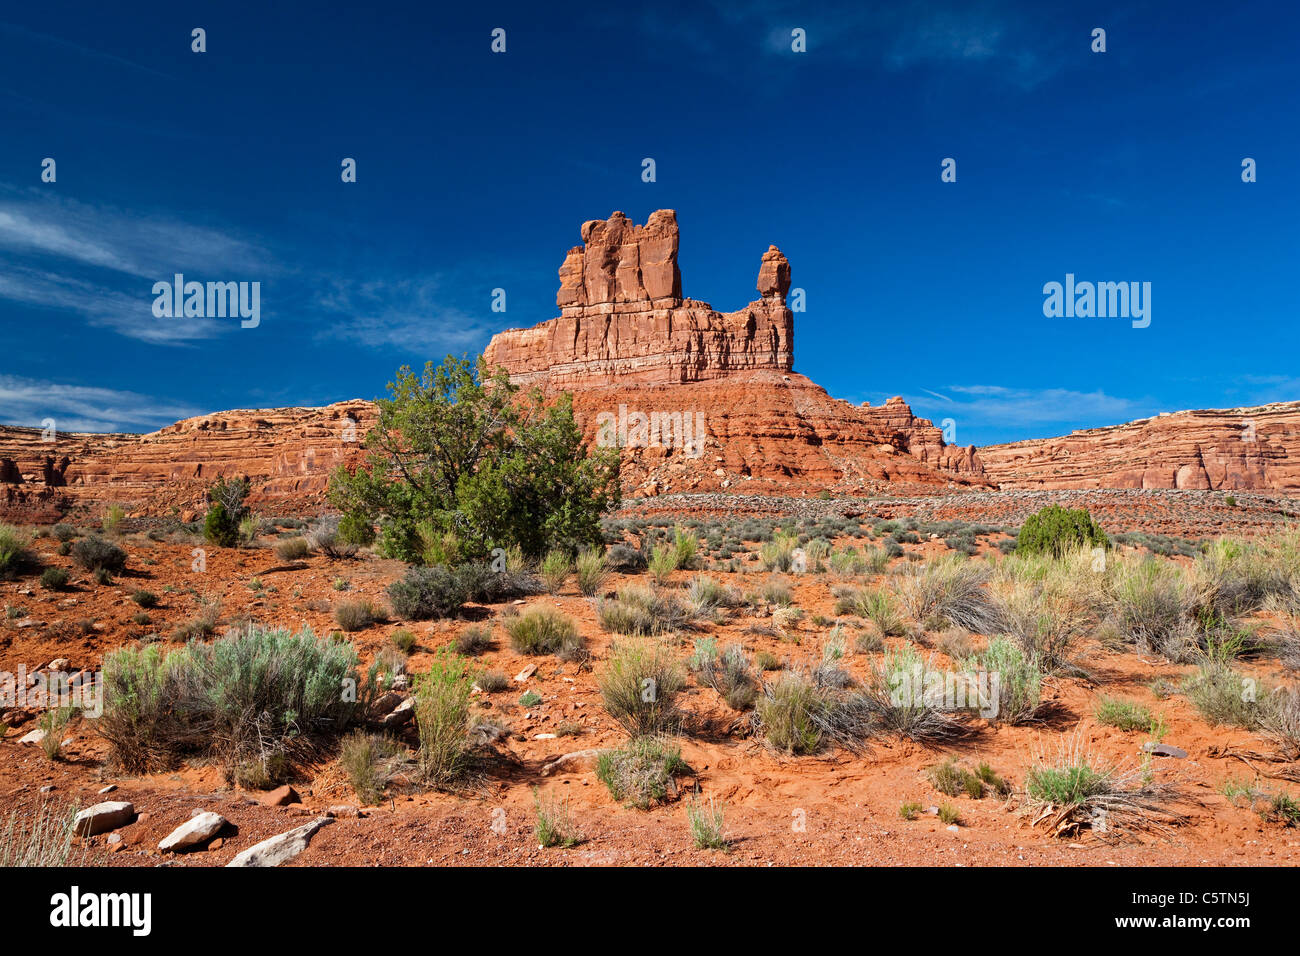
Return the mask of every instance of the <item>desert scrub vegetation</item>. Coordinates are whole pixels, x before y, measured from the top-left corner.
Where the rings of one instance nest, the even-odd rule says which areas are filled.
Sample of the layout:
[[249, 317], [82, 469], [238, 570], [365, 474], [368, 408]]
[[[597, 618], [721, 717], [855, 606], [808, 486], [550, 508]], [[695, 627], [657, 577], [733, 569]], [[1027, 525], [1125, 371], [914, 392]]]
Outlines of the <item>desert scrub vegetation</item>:
[[689, 770], [681, 756], [680, 749], [664, 738], [653, 736], [642, 736], [631, 739], [622, 749], [604, 751], [597, 757], [596, 778], [605, 785], [614, 799], [621, 803], [627, 803], [637, 809], [646, 810], [676, 795], [675, 775]]
[[721, 609], [736, 606], [740, 601], [740, 597], [732, 588], [712, 577], [704, 575], [698, 575], [691, 579], [687, 588], [687, 602], [695, 617], [715, 617]]
[[373, 805], [378, 803], [397, 766], [402, 761], [401, 748], [391, 739], [382, 735], [355, 730], [343, 740], [340, 751], [340, 763], [358, 800], [364, 805]]
[[675, 700], [685, 685], [685, 677], [682, 669], [667, 647], [656, 640], [643, 638], [623, 641], [611, 646], [609, 660], [598, 678], [598, 688], [605, 709], [632, 737], [674, 732], [682, 719]]
[[701, 685], [710, 687], [717, 691], [732, 709], [742, 711], [752, 708], [758, 697], [760, 686], [750, 669], [750, 665], [742, 645], [730, 644], [719, 654], [715, 642], [710, 637], [696, 641], [693, 655], [690, 660], [689, 667]]
[[58, 591], [63, 589], [67, 586], [69, 579], [69, 574], [66, 569], [55, 567], [48, 567], [41, 573], [40, 584], [44, 590]]
[[1204, 661], [1184, 682], [1182, 690], [1185, 697], [1208, 723], [1215, 726], [1233, 726], [1249, 729], [1257, 729], [1265, 715], [1269, 697], [1267, 691], [1226, 663], [1219, 661]]
[[765, 570], [784, 573], [791, 571], [795, 563], [795, 552], [799, 544], [798, 535], [790, 532], [784, 532], [779, 530], [774, 533], [772, 538], [761, 546], [759, 553], [761, 567]]
[[996, 686], [989, 677], [990, 689], [996, 687], [996, 700], [980, 701], [985, 713], [992, 711], [991, 721], [1019, 725], [1036, 720], [1042, 708], [1041, 689], [1043, 674], [1034, 656], [1006, 637], [998, 637], [991, 640], [985, 649], [962, 659], [962, 670], [975, 678], [975, 686], [979, 687], [979, 675], [996, 675]]
[[931, 658], [923, 658], [912, 644], [900, 647], [886, 649], [879, 660], [873, 662], [862, 696], [864, 704], [882, 729], [918, 742], [940, 741], [961, 735], [965, 731], [964, 712], [980, 706], [979, 691], [965, 676], [935, 668]]
[[834, 610], [836, 614], [849, 614], [864, 618], [870, 622], [881, 637], [898, 636], [904, 634], [906, 629], [904, 620], [896, 605], [895, 598], [887, 590], [846, 586], [838, 586], [831, 589], [836, 601]]
[[1002, 612], [984, 587], [991, 575], [988, 568], [952, 555], [946, 555], [923, 564], [905, 568], [896, 581], [898, 595], [905, 609], [918, 622], [927, 626], [936, 622], [949, 624], [977, 633], [993, 633], [1002, 625]]
[[294, 536], [278, 541], [274, 546], [274, 552], [279, 559], [285, 561], [297, 561], [307, 558], [311, 553], [311, 549], [306, 539], [300, 536]]
[[68, 728], [75, 718], [79, 717], [79, 711], [75, 706], [53, 707], [41, 715], [37, 723], [38, 729], [44, 732], [40, 745], [47, 758], [54, 761], [62, 758], [62, 743]]
[[31, 537], [12, 525], [0, 523], [0, 580], [11, 579], [23, 571], [33, 561], [29, 547], [31, 543]]
[[240, 542], [241, 524], [249, 514], [245, 501], [250, 489], [248, 478], [240, 476], [231, 478], [221, 477], [209, 488], [207, 495], [209, 507], [204, 519], [204, 535], [207, 541], [220, 547], [234, 547]]
[[974, 772], [959, 765], [955, 757], [950, 757], [941, 763], [933, 766], [927, 770], [927, 776], [934, 788], [939, 792], [950, 797], [955, 797], [963, 794], [973, 799], [981, 799], [989, 793], [1005, 797], [1011, 793], [1012, 787], [986, 762], [981, 762]]
[[[358, 679], [356, 650], [350, 644], [317, 638], [309, 629], [296, 634], [284, 630], [252, 626], [209, 643], [194, 642], [165, 655], [158, 644], [114, 650], [103, 657], [104, 711], [96, 726], [109, 744], [111, 761], [130, 773], [173, 768], [190, 755], [220, 760], [232, 781], [271, 785], [285, 777], [295, 755], [311, 753], [318, 740], [344, 731], [366, 699], [366, 686]], [[358, 687], [357, 700], [345, 700], [340, 688]]]
[[602, 628], [612, 633], [630, 636], [651, 636], [685, 628], [692, 625], [695, 619], [693, 612], [676, 597], [668, 592], [641, 585], [625, 585], [617, 590], [614, 599], [600, 599], [597, 605], [597, 615]]
[[10, 809], [0, 820], [0, 868], [25, 867], [59, 867], [84, 864], [86, 855], [84, 849], [74, 848], [75, 820], [78, 808], [75, 804], [60, 805], [52, 801], [44, 801], [35, 809]]
[[838, 746], [850, 751], [859, 751], [877, 727], [870, 700], [862, 695], [845, 693], [839, 688], [824, 685], [817, 680], [817, 672], [799, 668], [793, 668], [779, 674], [775, 679], [764, 684], [754, 712], [754, 727], [772, 748], [794, 755], [814, 754], [828, 746]]
[[418, 764], [421, 777], [432, 787], [446, 787], [463, 777], [470, 770], [473, 746], [470, 734], [470, 698], [474, 682], [474, 676], [469, 662], [447, 647], [436, 654], [428, 672], [416, 675], [413, 683], [414, 707], [419, 741]]
[[458, 633], [454, 641], [457, 652], [466, 657], [476, 656], [483, 653], [492, 648], [494, 641], [491, 628], [481, 625], [470, 625]]
[[726, 850], [730, 847], [726, 834], [724, 807], [711, 796], [706, 805], [696, 797], [686, 807], [689, 832], [696, 849], [711, 849]]
[[127, 553], [115, 544], [93, 534], [74, 542], [70, 550], [70, 554], [74, 562], [84, 569], [93, 573], [102, 570], [112, 573], [120, 573], [125, 567], [127, 560]]
[[569, 552], [557, 548], [548, 552], [539, 566], [538, 574], [547, 593], [554, 595], [560, 592], [573, 570], [573, 562]]
[[573, 819], [568, 801], [549, 796], [543, 797], [538, 789], [534, 787], [534, 806], [535, 820], [533, 834], [539, 845], [544, 848], [571, 848], [581, 843], [582, 835]]
[[395, 614], [406, 620], [422, 620], [455, 616], [469, 601], [487, 604], [496, 603], [534, 593], [538, 588], [536, 580], [528, 572], [504, 570], [497, 572], [482, 564], [438, 565], [411, 568], [401, 578], [389, 585], [388, 598]]
[[1023, 809], [1032, 819], [1032, 825], [1044, 827], [1058, 837], [1073, 836], [1086, 827], [1100, 834], [1122, 830], [1163, 831], [1183, 820], [1185, 816], [1177, 809], [1182, 797], [1173, 785], [1154, 781], [1147, 767], [1123, 769], [1089, 753], [1079, 739], [1062, 746], [1054, 759], [1039, 754], [1025, 775]]
[[575, 560], [575, 576], [580, 593], [588, 597], [596, 595], [606, 580], [609, 572], [605, 555], [600, 549], [588, 547], [580, 550]]
[[1016, 550], [1027, 554], [1048, 553], [1057, 556], [1080, 548], [1109, 547], [1109, 541], [1104, 531], [1096, 523], [1086, 509], [1065, 509], [1058, 505], [1050, 505], [1027, 518], [1019, 531]]
[[389, 397], [378, 400], [378, 420], [365, 439], [366, 458], [353, 474], [340, 467], [330, 476], [329, 501], [345, 515], [361, 515], [379, 526], [377, 546], [381, 554], [413, 563], [425, 562], [423, 525], [435, 534], [454, 533], [456, 554], [446, 555], [447, 562], [486, 561], [493, 548], [517, 545], [528, 555], [539, 556], [556, 547], [573, 553], [581, 546], [602, 544], [600, 517], [619, 503], [619, 450], [589, 448], [574, 419], [570, 395], [547, 400], [539, 390], [521, 391], [502, 370], [491, 371], [481, 357], [474, 361], [448, 356], [439, 366], [429, 361], [419, 375], [404, 365], [389, 386]]
[[350, 633], [362, 630], [383, 619], [383, 614], [369, 599], [341, 601], [334, 606], [334, 618], [340, 629], [345, 632]]
[[1134, 701], [1103, 695], [1098, 701], [1095, 708], [1095, 716], [1099, 723], [1127, 732], [1142, 731], [1150, 731], [1157, 724], [1149, 708]]
[[520, 614], [504, 617], [504, 625], [512, 647], [516, 652], [529, 655], [553, 654], [564, 660], [574, 660], [579, 657], [585, 645], [574, 620], [553, 607], [534, 607]]

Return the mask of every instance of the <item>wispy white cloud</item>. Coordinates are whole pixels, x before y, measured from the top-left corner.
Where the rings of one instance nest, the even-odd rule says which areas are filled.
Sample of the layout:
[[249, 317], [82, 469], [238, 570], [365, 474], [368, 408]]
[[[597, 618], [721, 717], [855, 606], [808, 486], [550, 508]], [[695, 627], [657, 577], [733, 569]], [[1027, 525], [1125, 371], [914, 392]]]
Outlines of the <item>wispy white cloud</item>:
[[1100, 389], [1089, 392], [1060, 388], [1033, 389], [990, 385], [947, 385], [941, 391], [923, 390], [924, 395], [909, 399], [909, 403], [929, 414], [955, 418], [960, 426], [964, 421], [969, 427], [1032, 428], [1053, 425], [1063, 426], [1083, 422], [1094, 424], [1115, 424], [1153, 414], [1152, 402], [1110, 395]]
[[482, 347], [498, 323], [490, 323], [466, 310], [450, 303], [452, 283], [442, 274], [416, 277], [355, 282], [334, 278], [319, 299], [319, 306], [334, 319], [320, 322], [315, 336], [321, 340], [340, 340], [374, 348], [390, 347], [407, 350], [460, 352]]
[[135, 392], [83, 386], [0, 374], [0, 424], [42, 428], [44, 420], [53, 419], [55, 429], [60, 432], [132, 432], [151, 431], [179, 420], [200, 414], [204, 411], [185, 403], [162, 400]]
[[183, 345], [220, 334], [223, 326], [208, 319], [156, 318], [152, 313], [154, 281], [170, 281], [176, 272], [186, 273], [190, 279], [230, 281], [261, 281], [282, 271], [274, 258], [262, 245], [213, 228], [187, 223], [171, 217], [122, 210], [108, 205], [91, 205], [30, 190], [0, 187], [0, 252], [6, 253], [7, 269], [0, 276], [0, 298], [42, 308], [74, 313], [95, 327], [106, 328], [128, 338], [156, 345]]

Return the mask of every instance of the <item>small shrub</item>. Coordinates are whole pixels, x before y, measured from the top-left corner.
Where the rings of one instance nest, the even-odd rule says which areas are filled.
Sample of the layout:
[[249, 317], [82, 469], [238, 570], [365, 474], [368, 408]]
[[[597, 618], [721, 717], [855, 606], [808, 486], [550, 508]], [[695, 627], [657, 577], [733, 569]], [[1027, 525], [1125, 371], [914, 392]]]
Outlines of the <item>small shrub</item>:
[[573, 563], [568, 553], [561, 549], [552, 549], [543, 559], [539, 568], [539, 575], [547, 592], [551, 594], [557, 594], [563, 587], [572, 571]]
[[532, 707], [540, 704], [543, 700], [542, 696], [533, 690], [528, 690], [520, 697], [518, 703], [524, 707]]
[[476, 682], [481, 690], [486, 693], [497, 693], [506, 689], [510, 686], [510, 680], [504, 673], [494, 670], [482, 672], [478, 677]]
[[1221, 663], [1204, 663], [1182, 688], [1188, 700], [1210, 724], [1236, 726], [1252, 730], [1259, 725], [1262, 714], [1259, 698], [1264, 697], [1263, 693], [1247, 693], [1248, 685], [1242, 675]]
[[391, 776], [392, 768], [398, 749], [393, 741], [384, 736], [355, 731], [345, 738], [341, 747], [340, 760], [358, 800], [364, 805], [373, 805], [378, 803]]
[[909, 570], [900, 577], [898, 588], [902, 603], [914, 619], [923, 624], [936, 619], [973, 632], [990, 633], [999, 629], [1003, 619], [999, 609], [984, 588], [990, 573], [978, 563], [947, 555]]
[[1087, 753], [1077, 738], [1071, 745], [1063, 746], [1055, 760], [1037, 757], [1025, 776], [1026, 811], [1034, 818], [1034, 824], [1045, 826], [1058, 836], [1070, 836], [1103, 820], [1106, 829], [1161, 830], [1183, 818], [1172, 806], [1180, 797], [1171, 785], [1153, 782], [1148, 771], [1142, 769], [1122, 770]]
[[401, 628], [393, 632], [389, 639], [392, 646], [402, 653], [408, 655], [413, 651], [417, 643], [417, 639], [413, 632], [405, 628]]
[[69, 542], [78, 536], [78, 532], [73, 526], [65, 523], [57, 523], [52, 527], [51, 531], [54, 537], [60, 542], [64, 543]]
[[58, 591], [66, 587], [69, 580], [69, 573], [65, 569], [57, 567], [48, 567], [42, 572], [40, 580], [41, 587], [47, 590]]
[[491, 648], [494, 644], [491, 630], [481, 625], [471, 625], [459, 633], [454, 640], [457, 652], [465, 656], [476, 656]]
[[1050, 505], [1026, 519], [1019, 532], [1016, 551], [1029, 554], [1044, 553], [1057, 557], [1079, 548], [1108, 547], [1109, 541], [1105, 533], [1096, 523], [1086, 509], [1065, 509], [1058, 505]]
[[675, 529], [673, 544], [674, 559], [675, 569], [691, 569], [695, 567], [699, 545], [697, 536], [692, 532], [679, 527]]
[[78, 712], [76, 708], [71, 706], [66, 706], [48, 709], [38, 720], [37, 727], [46, 733], [41, 742], [41, 746], [47, 757], [52, 761], [60, 758], [63, 739], [69, 725]]
[[1135, 702], [1112, 697], [1104, 696], [1098, 702], [1095, 713], [1098, 721], [1104, 725], [1113, 727], [1128, 732], [1140, 730], [1149, 731], [1153, 725], [1153, 718], [1149, 709]]
[[675, 699], [685, 685], [684, 675], [665, 647], [655, 641], [635, 640], [612, 646], [608, 664], [598, 680], [598, 686], [606, 711], [630, 734], [636, 736], [671, 731], [679, 720]]
[[921, 804], [916, 802], [906, 802], [899, 806], [899, 817], [905, 821], [913, 821], [918, 818], [923, 808]]
[[655, 547], [648, 562], [648, 566], [650, 574], [655, 583], [661, 585], [665, 584], [673, 572], [677, 570], [677, 551], [673, 545], [665, 543]]
[[543, 799], [538, 791], [534, 789], [535, 820], [534, 835], [541, 847], [548, 848], [557, 847], [570, 848], [577, 845], [581, 840], [581, 835], [573, 821], [568, 803], [549, 798]]
[[345, 559], [355, 556], [359, 546], [345, 539], [340, 531], [341, 517], [325, 515], [313, 522], [306, 538], [311, 549], [332, 560]]
[[604, 554], [599, 550], [592, 548], [581, 550], [576, 558], [575, 569], [579, 592], [588, 597], [595, 595], [599, 590], [608, 576], [606, 561]]
[[942, 802], [938, 808], [938, 817], [941, 822], [950, 826], [960, 824], [960, 812], [955, 806], [946, 802]]
[[678, 748], [657, 737], [635, 737], [622, 750], [606, 751], [597, 758], [596, 775], [598, 780], [604, 783], [615, 800], [643, 810], [667, 801], [674, 775], [688, 770]]
[[549, 607], [535, 607], [519, 615], [505, 619], [505, 626], [512, 647], [516, 652], [529, 655], [554, 654], [564, 659], [572, 659], [580, 653], [584, 643], [573, 620], [556, 609]]
[[725, 834], [725, 823], [724, 808], [711, 797], [706, 808], [699, 800], [693, 800], [687, 807], [688, 825], [696, 849], [713, 849], [726, 850], [730, 846]]
[[126, 565], [127, 555], [120, 547], [95, 535], [90, 535], [75, 542], [71, 549], [71, 556], [75, 563], [92, 573], [99, 569], [114, 573], [120, 573]]
[[141, 608], [148, 609], [157, 607], [159, 600], [156, 594], [150, 591], [143, 589], [138, 589], [131, 594], [131, 600]]
[[279, 559], [285, 561], [297, 561], [307, 558], [312, 551], [306, 539], [300, 536], [295, 536], [278, 541], [274, 547], [274, 552]]
[[432, 786], [447, 786], [463, 776], [469, 768], [471, 752], [469, 729], [470, 697], [474, 679], [468, 662], [448, 648], [436, 654], [428, 673], [415, 676], [413, 687], [419, 743], [418, 765], [423, 778]]
[[351, 633], [365, 629], [381, 619], [382, 615], [369, 600], [356, 600], [354, 601], [342, 601], [335, 605], [334, 610], [335, 621], [344, 632]]
[[619, 588], [614, 599], [601, 599], [597, 606], [597, 614], [602, 627], [609, 632], [631, 636], [650, 636], [685, 627], [693, 621], [692, 613], [673, 596], [644, 586], [630, 585]]

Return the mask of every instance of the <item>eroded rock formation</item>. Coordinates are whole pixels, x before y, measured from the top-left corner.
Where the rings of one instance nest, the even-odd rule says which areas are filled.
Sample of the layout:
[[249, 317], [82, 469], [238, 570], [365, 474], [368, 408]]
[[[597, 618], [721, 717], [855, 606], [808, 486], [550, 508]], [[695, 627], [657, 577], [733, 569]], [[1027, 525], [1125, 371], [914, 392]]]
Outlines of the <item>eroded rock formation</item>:
[[990, 479], [1004, 489], [1131, 488], [1210, 490], [1292, 490], [1300, 488], [1300, 401], [1245, 408], [1175, 412], [1109, 427], [1076, 431], [1064, 437], [1030, 440], [981, 448], [980, 455]]

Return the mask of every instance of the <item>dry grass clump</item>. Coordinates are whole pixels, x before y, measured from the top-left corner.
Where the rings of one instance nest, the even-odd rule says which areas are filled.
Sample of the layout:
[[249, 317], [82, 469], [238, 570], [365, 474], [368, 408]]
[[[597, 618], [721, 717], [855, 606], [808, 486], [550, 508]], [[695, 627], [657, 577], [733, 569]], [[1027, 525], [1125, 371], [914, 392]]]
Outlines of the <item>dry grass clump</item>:
[[887, 590], [842, 586], [832, 587], [832, 594], [836, 597], [835, 613], [856, 615], [870, 621], [878, 634], [882, 637], [903, 635], [906, 629], [905, 622], [898, 610], [893, 596]]
[[753, 707], [759, 694], [759, 684], [751, 671], [749, 662], [741, 645], [737, 644], [728, 645], [719, 655], [714, 641], [710, 637], [695, 642], [695, 652], [690, 661], [690, 668], [696, 675], [700, 683], [717, 691], [732, 709], [744, 711]]
[[33, 811], [26, 809], [11, 809], [0, 821], [0, 868], [25, 867], [58, 867], [84, 864], [86, 853], [84, 847], [79, 850], [73, 848], [74, 822], [78, 809], [76, 805], [61, 806], [51, 801], [46, 801]]
[[912, 618], [926, 626], [937, 624], [937, 630], [945, 623], [977, 633], [995, 633], [1004, 622], [1001, 610], [984, 587], [991, 575], [989, 569], [965, 558], [949, 554], [924, 564], [907, 567], [898, 577], [896, 585], [900, 600]]
[[667, 592], [640, 585], [626, 585], [618, 589], [614, 599], [601, 599], [597, 605], [597, 614], [602, 627], [609, 632], [631, 636], [651, 636], [691, 626], [695, 617], [691, 609]]
[[689, 769], [681, 757], [680, 749], [662, 737], [644, 736], [631, 739], [623, 749], [602, 752], [597, 760], [596, 773], [597, 779], [606, 785], [615, 800], [628, 803], [638, 809], [646, 810], [657, 804], [666, 802], [677, 793], [674, 776]]
[[603, 552], [592, 547], [579, 552], [575, 562], [575, 574], [580, 593], [589, 597], [595, 595], [600, 589], [609, 574], [608, 562]]
[[860, 751], [877, 728], [871, 700], [860, 694], [850, 694], [819, 681], [816, 670], [794, 668], [781, 673], [772, 681], [765, 683], [755, 709], [755, 728], [774, 749], [796, 755], [817, 753], [825, 747], [838, 746], [851, 751]]
[[311, 548], [305, 537], [296, 536], [283, 539], [277, 542], [274, 547], [274, 552], [279, 559], [285, 561], [296, 561], [304, 559], [311, 554]]
[[993, 721], [1016, 725], [1028, 724], [1037, 718], [1042, 708], [1041, 693], [1043, 674], [1036, 657], [1010, 638], [1000, 637], [992, 639], [986, 648], [963, 659], [962, 670], [973, 675], [977, 683], [981, 680], [987, 681], [989, 692], [996, 698], [984, 702], [993, 712], [990, 717]]
[[538, 790], [534, 789], [534, 805], [535, 813], [534, 836], [540, 846], [544, 848], [561, 847], [570, 848], [579, 844], [583, 837], [574, 820], [569, 803], [549, 796], [543, 797]]
[[1058, 837], [1074, 836], [1085, 828], [1099, 834], [1121, 831], [1164, 831], [1186, 818], [1176, 807], [1183, 797], [1173, 784], [1155, 782], [1146, 768], [1122, 769], [1087, 752], [1077, 737], [1053, 758], [1039, 756], [1026, 774], [1024, 790], [1024, 810], [1032, 819], [1032, 825], [1044, 827]]
[[608, 664], [598, 678], [598, 688], [606, 711], [631, 735], [638, 736], [665, 733], [675, 730], [681, 718], [675, 702], [677, 696], [685, 686], [685, 675], [667, 647], [652, 639], [637, 639], [612, 645]]
[[882, 728], [918, 742], [934, 742], [953, 738], [964, 733], [964, 712], [980, 707], [977, 689], [966, 676], [940, 670], [933, 665], [932, 658], [923, 658], [911, 644], [887, 650], [879, 661], [873, 663], [863, 696], [864, 701]]
[[390, 738], [380, 735], [355, 731], [341, 743], [340, 762], [359, 801], [364, 805], [373, 805], [378, 803], [401, 758], [401, 748]]
[[529, 655], [554, 654], [562, 659], [572, 660], [580, 656], [585, 644], [573, 619], [552, 607], [536, 607], [514, 616], [506, 617], [504, 624], [513, 649], [517, 652]]

